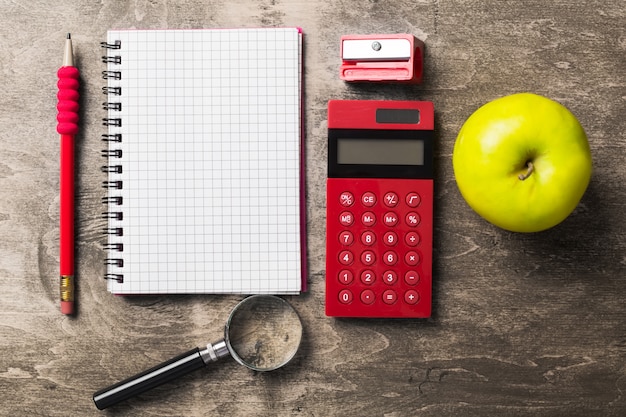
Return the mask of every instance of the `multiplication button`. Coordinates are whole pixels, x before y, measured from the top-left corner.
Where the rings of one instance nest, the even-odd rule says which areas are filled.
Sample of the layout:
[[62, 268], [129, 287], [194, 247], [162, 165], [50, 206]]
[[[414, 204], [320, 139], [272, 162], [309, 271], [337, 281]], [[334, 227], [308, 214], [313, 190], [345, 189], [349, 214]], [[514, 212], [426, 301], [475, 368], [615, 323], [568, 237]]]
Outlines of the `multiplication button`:
[[414, 251], [410, 251], [405, 254], [405, 263], [410, 266], [414, 266], [420, 263], [420, 257], [418, 253]]

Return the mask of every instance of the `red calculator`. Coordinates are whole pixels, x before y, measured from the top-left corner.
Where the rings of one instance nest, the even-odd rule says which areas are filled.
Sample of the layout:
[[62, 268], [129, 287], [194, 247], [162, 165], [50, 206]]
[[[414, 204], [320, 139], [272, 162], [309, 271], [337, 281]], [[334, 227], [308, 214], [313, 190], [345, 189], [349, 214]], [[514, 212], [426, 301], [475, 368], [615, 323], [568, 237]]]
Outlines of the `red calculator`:
[[432, 102], [405, 101], [332, 100], [328, 106], [328, 151], [326, 277], [326, 315], [337, 317], [401, 318], [425, 318], [431, 315], [432, 293], [433, 176], [434, 107]]

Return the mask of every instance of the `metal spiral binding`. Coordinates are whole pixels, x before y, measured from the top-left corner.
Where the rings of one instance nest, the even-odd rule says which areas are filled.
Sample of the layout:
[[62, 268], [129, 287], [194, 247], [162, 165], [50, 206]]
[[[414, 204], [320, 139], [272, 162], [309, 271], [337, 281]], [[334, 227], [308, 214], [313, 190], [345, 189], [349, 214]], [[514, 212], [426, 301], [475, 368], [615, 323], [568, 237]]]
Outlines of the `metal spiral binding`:
[[123, 275], [119, 274], [105, 274], [104, 279], [109, 280], [114, 280], [118, 282], [119, 283], [123, 283]]
[[104, 86], [106, 87], [102, 87], [103, 94], [110, 95], [120, 95], [122, 94], [121, 87], [117, 86], [109, 87], [111, 86]]
[[111, 49], [121, 49], [121, 41], [117, 40], [112, 44], [105, 42], [101, 42], [100, 44], [102, 48]]
[[104, 233], [108, 235], [123, 236], [123, 228], [106, 228], [105, 230], [104, 228]]
[[121, 119], [117, 118], [104, 118], [102, 119], [104, 127], [105, 126], [111, 126], [120, 127], [122, 126], [122, 122]]
[[122, 150], [118, 149], [115, 149], [111, 150], [107, 149], [101, 151], [102, 156], [104, 157], [121, 158], [122, 156]]
[[101, 167], [101, 171], [107, 173], [118, 173], [118, 174], [122, 173], [122, 166], [120, 165], [107, 165]]
[[103, 213], [102, 214], [102, 218], [107, 219], [119, 220], [123, 220], [123, 212], [105, 212]]
[[122, 205], [123, 203], [123, 198], [120, 196], [109, 196], [107, 197], [103, 197], [102, 200], [102, 204], [109, 205], [109, 204], [114, 205]]
[[[123, 245], [118, 239], [124, 235], [123, 228], [116, 225], [115, 222], [123, 220], [123, 213], [122, 209], [123, 201], [122, 196], [113, 195], [117, 191], [123, 189], [123, 181], [116, 179], [116, 175], [122, 173], [122, 165], [114, 161], [122, 158], [122, 149], [114, 149], [115, 145], [122, 142], [122, 134], [109, 131], [101, 136], [102, 142], [109, 144], [101, 153], [103, 157], [107, 158], [107, 163], [101, 167], [102, 172], [107, 173], [108, 179], [102, 183], [109, 196], [102, 198], [102, 203], [107, 206], [107, 211], [102, 214], [102, 218], [107, 220], [108, 226], [102, 230], [108, 241], [103, 246], [110, 256], [104, 260], [108, 270], [104, 277], [105, 279], [123, 283], [124, 276], [115, 269], [112, 270], [108, 268], [121, 268], [125, 265], [123, 259], [111, 254], [123, 252]], [[120, 112], [123, 104], [117, 100], [122, 94], [121, 86], [107, 85], [102, 88], [102, 92], [110, 98], [101, 105], [107, 113], [107, 117], [102, 119], [103, 126], [114, 129], [122, 126], [122, 119], [114, 116], [113, 112]], [[111, 55], [107, 54], [102, 57], [102, 61], [109, 68], [101, 73], [108, 84], [122, 79], [121, 71], [112, 70], [112, 66], [121, 64], [122, 60], [119, 54]], [[113, 43], [101, 42], [101, 47], [108, 51], [121, 49], [121, 41], [117, 41]]]
[[102, 56], [102, 62], [104, 63], [108, 63], [121, 64], [121, 56]]
[[121, 142], [122, 136], [122, 135], [118, 133], [116, 134], [102, 134], [102, 141], [111, 142]]
[[103, 104], [103, 109], [106, 110], [110, 110], [121, 111], [122, 104], [121, 103], [105, 102]]
[[105, 70], [107, 71], [102, 71], [102, 77], [107, 80], [110, 79], [117, 80], [121, 80], [121, 72], [119, 71], [113, 71]]

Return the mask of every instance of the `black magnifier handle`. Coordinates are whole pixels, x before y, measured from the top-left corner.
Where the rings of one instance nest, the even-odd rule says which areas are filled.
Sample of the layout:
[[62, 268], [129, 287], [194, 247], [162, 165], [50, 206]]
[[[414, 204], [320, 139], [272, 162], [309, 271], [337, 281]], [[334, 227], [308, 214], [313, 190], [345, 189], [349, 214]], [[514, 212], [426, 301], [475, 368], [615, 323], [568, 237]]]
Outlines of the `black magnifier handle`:
[[98, 391], [92, 396], [95, 404], [98, 409], [102, 410], [151, 389], [191, 372], [201, 368], [210, 363], [230, 354], [225, 342], [221, 341], [213, 345], [209, 344], [206, 349], [202, 350], [196, 348], [164, 362], [156, 366], [111, 386]]

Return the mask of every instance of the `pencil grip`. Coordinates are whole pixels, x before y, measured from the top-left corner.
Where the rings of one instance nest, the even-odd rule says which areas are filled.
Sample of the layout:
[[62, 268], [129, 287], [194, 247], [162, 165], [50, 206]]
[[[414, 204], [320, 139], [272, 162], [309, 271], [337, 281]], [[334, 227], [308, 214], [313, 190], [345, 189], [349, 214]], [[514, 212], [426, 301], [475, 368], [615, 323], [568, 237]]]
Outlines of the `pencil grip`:
[[94, 393], [93, 398], [95, 404], [98, 409], [102, 410], [137, 395], [205, 366], [205, 362], [201, 356], [199, 348], [195, 348], [183, 354], [162, 363], [154, 367], [118, 383]]
[[57, 73], [58, 77], [58, 92], [57, 96], [58, 100], [57, 108], [58, 112], [57, 117], [57, 132], [62, 135], [74, 135], [78, 132], [79, 108], [79, 91], [79, 71], [76, 67], [68, 66], [64, 66], [59, 69]]

